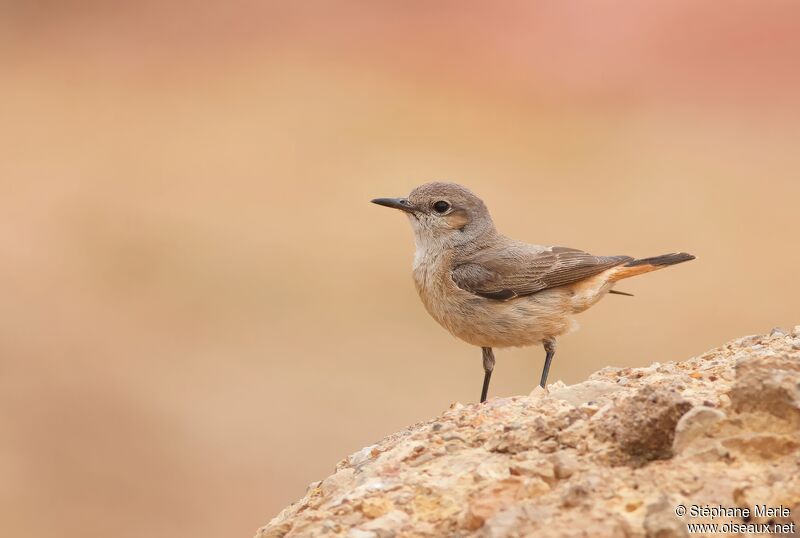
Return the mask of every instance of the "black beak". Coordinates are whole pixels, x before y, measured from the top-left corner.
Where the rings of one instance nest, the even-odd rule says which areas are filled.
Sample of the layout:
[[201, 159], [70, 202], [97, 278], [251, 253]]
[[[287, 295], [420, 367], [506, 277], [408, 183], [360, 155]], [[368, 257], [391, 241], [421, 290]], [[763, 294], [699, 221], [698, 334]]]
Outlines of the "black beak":
[[410, 213], [416, 212], [416, 209], [407, 199], [403, 198], [377, 198], [370, 201], [375, 204], [397, 209]]

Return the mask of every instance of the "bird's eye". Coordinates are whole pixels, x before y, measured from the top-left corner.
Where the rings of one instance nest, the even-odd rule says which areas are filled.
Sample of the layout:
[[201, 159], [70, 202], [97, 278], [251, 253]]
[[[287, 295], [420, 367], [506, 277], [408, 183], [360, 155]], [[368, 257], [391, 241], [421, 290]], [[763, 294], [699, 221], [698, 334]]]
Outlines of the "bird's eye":
[[444, 213], [450, 209], [450, 205], [448, 202], [444, 201], [438, 201], [433, 204], [433, 207], [436, 212], [441, 214]]

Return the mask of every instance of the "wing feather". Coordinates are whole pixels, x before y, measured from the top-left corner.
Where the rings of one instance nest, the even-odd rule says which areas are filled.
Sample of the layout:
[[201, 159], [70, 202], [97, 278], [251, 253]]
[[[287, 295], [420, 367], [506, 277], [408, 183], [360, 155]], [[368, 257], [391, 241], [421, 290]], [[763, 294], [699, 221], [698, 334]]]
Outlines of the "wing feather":
[[595, 256], [579, 250], [561, 247], [540, 247], [516, 245], [515, 248], [495, 249], [484, 249], [472, 255], [454, 267], [451, 274], [453, 280], [461, 288], [474, 294], [491, 299], [505, 301], [521, 296], [530, 295], [546, 289], [567, 285], [596, 275], [610, 268], [632, 260], [629, 256]]

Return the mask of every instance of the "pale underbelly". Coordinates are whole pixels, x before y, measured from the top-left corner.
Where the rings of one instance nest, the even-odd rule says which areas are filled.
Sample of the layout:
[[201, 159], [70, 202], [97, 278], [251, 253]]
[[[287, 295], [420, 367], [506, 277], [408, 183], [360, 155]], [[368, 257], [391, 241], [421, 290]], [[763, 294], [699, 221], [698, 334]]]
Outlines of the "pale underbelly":
[[561, 335], [570, 331], [575, 324], [571, 318], [572, 310], [569, 304], [572, 293], [566, 289], [557, 289], [545, 290], [536, 294], [503, 302], [480, 297], [455, 287], [454, 291], [449, 289], [446, 297], [439, 296], [439, 301], [429, 294], [427, 301], [422, 294], [426, 308], [433, 318], [455, 336], [473, 345], [485, 347], [514, 347], [540, 344], [543, 340]]

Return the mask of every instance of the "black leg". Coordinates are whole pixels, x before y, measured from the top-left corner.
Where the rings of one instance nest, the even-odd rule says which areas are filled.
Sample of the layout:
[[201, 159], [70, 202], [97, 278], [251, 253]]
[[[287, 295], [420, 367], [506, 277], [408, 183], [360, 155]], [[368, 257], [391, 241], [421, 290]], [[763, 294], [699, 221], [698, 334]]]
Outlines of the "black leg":
[[486, 401], [490, 381], [495, 362], [495, 360], [492, 348], [488, 347], [482, 347], [483, 368], [485, 373], [480, 402], [482, 403]]
[[546, 352], [546, 356], [543, 370], [541, 378], [540, 385], [543, 389], [546, 385], [546, 382], [548, 377], [549, 371], [553, 357], [555, 353], [556, 344], [555, 339], [550, 338], [543, 341], [543, 344]]

